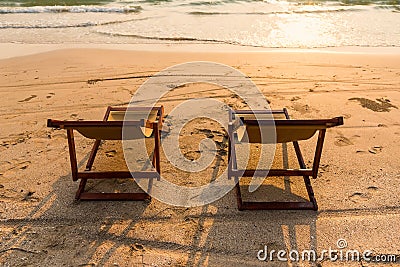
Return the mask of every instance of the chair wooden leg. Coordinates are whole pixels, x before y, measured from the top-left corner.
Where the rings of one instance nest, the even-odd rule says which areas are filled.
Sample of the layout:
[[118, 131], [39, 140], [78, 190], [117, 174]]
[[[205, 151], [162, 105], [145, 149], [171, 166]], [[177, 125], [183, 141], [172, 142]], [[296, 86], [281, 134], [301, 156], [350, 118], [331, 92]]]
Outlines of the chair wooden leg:
[[71, 169], [73, 182], [78, 180], [78, 168], [77, 164], [76, 151], [75, 146], [73, 129], [67, 129], [67, 136], [69, 149], [70, 159]]
[[157, 179], [158, 181], [160, 178], [161, 173], [160, 160], [160, 129], [158, 124], [155, 124], [154, 130], [155, 146], [154, 152], [155, 156], [155, 168], [159, 175]]
[[86, 178], [82, 178], [79, 185], [75, 198], [78, 200], [120, 200], [141, 201], [151, 199], [151, 198], [148, 194], [144, 192], [132, 193], [99, 193], [85, 192], [85, 187], [88, 179]]
[[95, 193], [85, 192], [83, 193], [82, 193], [79, 199], [80, 200], [109, 200], [132, 201], [138, 201], [149, 200], [150, 196], [146, 193]]
[[[232, 176], [231, 170], [234, 169], [232, 168], [237, 169], [236, 153], [235, 146], [235, 139], [238, 135], [235, 133], [233, 133], [233, 129], [232, 125], [229, 125], [228, 128], [228, 179], [232, 178], [231, 174]], [[242, 211], [243, 209], [243, 204], [240, 186], [240, 182], [239, 177], [235, 175], [234, 177], [235, 185], [235, 189], [237, 204], [238, 210]], [[232, 115], [230, 112], [230, 120]]]
[[90, 171], [92, 167], [100, 145], [101, 141], [102, 140], [96, 140], [93, 146], [86, 166], [86, 171]]
[[[307, 191], [310, 202], [313, 206], [313, 210], [318, 210], [318, 206], [316, 201], [309, 176], [304, 176], [304, 181]], [[300, 147], [297, 141], [294, 141], [293, 144], [298, 162], [301, 168], [305, 169], [306, 168], [306, 164], [305, 163], [301, 152]]]
[[238, 210], [241, 211], [243, 210], [243, 204], [241, 192], [240, 185], [240, 183], [236, 176], [235, 178], [236, 186], [235, 184], [236, 197]]
[[323, 129], [319, 131], [317, 146], [315, 152], [313, 167], [313, 173], [312, 177], [315, 179], [317, 178], [320, 161], [322, 153], [323, 145], [326, 131], [327, 130]]
[[304, 176], [304, 181], [307, 191], [310, 202], [313, 206], [313, 210], [317, 211], [318, 209], [317, 201], [316, 200], [311, 183], [309, 176]]
[[78, 201], [81, 197], [82, 193], [84, 193], [84, 191], [87, 181], [87, 179], [81, 179], [78, 189], [76, 193], [75, 199], [76, 198]]
[[243, 203], [240, 210], [314, 210], [314, 205], [310, 202], [243, 202]]

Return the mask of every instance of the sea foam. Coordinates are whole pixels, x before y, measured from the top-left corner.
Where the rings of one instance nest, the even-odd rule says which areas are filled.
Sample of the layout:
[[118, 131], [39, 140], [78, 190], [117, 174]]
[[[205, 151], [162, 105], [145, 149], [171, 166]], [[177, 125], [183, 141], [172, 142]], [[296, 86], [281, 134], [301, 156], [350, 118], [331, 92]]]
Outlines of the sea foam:
[[94, 6], [93, 6], [35, 6], [31, 7], [0, 7], [0, 14], [5, 14], [28, 13], [61, 13], [65, 12], [74, 13], [85, 13], [89, 12], [104, 13], [134, 13], [139, 12], [143, 9], [139, 6], [119, 7]]

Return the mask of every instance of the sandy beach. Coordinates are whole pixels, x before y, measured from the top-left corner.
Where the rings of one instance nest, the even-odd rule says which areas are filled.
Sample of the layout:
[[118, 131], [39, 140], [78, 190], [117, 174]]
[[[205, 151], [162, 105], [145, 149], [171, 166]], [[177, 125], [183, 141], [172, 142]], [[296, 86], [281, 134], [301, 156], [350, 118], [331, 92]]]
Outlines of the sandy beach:
[[[144, 51], [79, 48], [48, 51], [44, 50], [31, 54], [14, 52], [13, 57], [0, 59], [0, 183], [0, 266], [301, 266], [383, 266], [377, 263], [359, 262], [333, 262], [326, 260], [315, 262], [268, 262], [257, 260], [257, 252], [267, 246], [272, 250], [299, 250], [313, 249], [317, 251], [337, 249], [337, 240], [346, 239], [346, 249], [362, 251], [371, 250], [374, 255], [389, 254], [400, 255], [399, 227], [400, 211], [400, 160], [399, 156], [400, 134], [400, 53], [358, 52], [298, 50], [244, 51], [213, 52], [209, 51], [190, 52]], [[345, 125], [328, 130], [323, 150], [319, 177], [312, 182], [319, 207], [319, 211], [238, 211], [233, 190], [221, 199], [206, 206], [191, 208], [174, 207], [153, 199], [145, 202], [75, 201], [74, 196], [79, 183], [72, 182], [66, 132], [45, 127], [47, 118], [65, 120], [101, 120], [107, 106], [126, 106], [139, 86], [154, 74], [168, 67], [191, 61], [211, 61], [228, 65], [249, 76], [268, 100], [272, 109], [287, 108], [291, 116], [295, 119], [344, 117]], [[208, 97], [217, 99], [235, 108], [245, 108], [241, 100], [226, 89], [211, 85], [194, 85], [178, 88], [162, 98], [159, 103], [164, 105], [167, 114], [179, 103], [194, 97]], [[197, 157], [197, 141], [207, 137], [207, 129], [213, 131], [212, 140], [222, 143], [224, 133], [219, 126], [194, 121], [184, 133], [181, 150], [188, 157]], [[170, 167], [164, 154], [161, 164], [167, 179], [179, 176], [178, 182], [193, 186], [211, 179], [215, 173], [226, 168], [227, 155], [222, 153], [206, 171], [190, 174], [177, 172]], [[125, 169], [121, 145], [109, 141], [102, 146], [95, 166]], [[257, 199], [270, 198], [279, 200], [285, 188], [282, 178], [269, 182], [256, 192]], [[91, 147], [91, 141], [76, 135], [78, 162], [83, 169]], [[290, 178], [295, 199], [305, 197], [300, 179]], [[315, 138], [302, 145], [307, 164], [311, 164]], [[105, 186], [125, 187], [125, 181], [116, 181]], [[288, 163], [295, 164], [292, 152]]]

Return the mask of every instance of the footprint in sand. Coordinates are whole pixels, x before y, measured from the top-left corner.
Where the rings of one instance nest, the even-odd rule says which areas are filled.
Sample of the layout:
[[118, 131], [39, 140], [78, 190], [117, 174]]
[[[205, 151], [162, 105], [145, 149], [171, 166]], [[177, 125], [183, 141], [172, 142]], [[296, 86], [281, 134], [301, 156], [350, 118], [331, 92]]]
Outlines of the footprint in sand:
[[12, 165], [12, 163], [8, 161], [3, 161], [1, 162], [0, 163], [0, 175], [3, 175], [7, 169], [8, 170], [9, 170], [11, 165]]
[[52, 97], [56, 94], [52, 92], [50, 93], [45, 97], [48, 99], [52, 98]]
[[32, 133], [30, 132], [23, 132], [25, 133], [15, 134], [10, 135], [11, 139], [2, 142], [1, 146], [3, 146], [7, 148], [10, 146], [13, 146], [24, 142], [32, 137]]
[[349, 198], [352, 202], [357, 203], [368, 201], [372, 197], [367, 193], [356, 192], [352, 194]]
[[351, 140], [344, 136], [336, 136], [336, 139], [334, 143], [336, 146], [340, 146], [341, 147], [346, 146], [353, 145], [353, 142], [349, 141]]
[[231, 94], [230, 97], [230, 99], [234, 101], [233, 105], [235, 105], [235, 104], [239, 106], [242, 105], [247, 105], [246, 101], [239, 96], [240, 95], [235, 94]]
[[375, 191], [379, 190], [379, 188], [375, 186], [370, 186], [366, 189], [371, 192], [377, 192]]
[[1, 141], [3, 142], [0, 144], [0, 147], [5, 149], [9, 148], [10, 145], [11, 144], [5, 141]]
[[352, 202], [357, 203], [364, 202], [369, 200], [372, 199], [373, 195], [376, 194], [379, 190], [379, 188], [375, 186], [369, 186], [368, 188], [367, 186], [367, 191], [366, 193], [362, 192], [356, 192], [352, 194], [349, 198]]
[[294, 104], [292, 106], [293, 109], [301, 114], [306, 114], [311, 112], [315, 112], [316, 113], [320, 111], [315, 109], [314, 109], [310, 107], [310, 106], [306, 104], [304, 105], [300, 103], [296, 102], [294, 102]]
[[21, 170], [23, 170], [27, 168], [31, 163], [31, 161], [25, 161], [18, 163], [16, 167], [14, 168], [17, 168]]
[[200, 158], [201, 152], [197, 150], [198, 151], [189, 151], [185, 153], [184, 152], [184, 157], [189, 160], [192, 161], [194, 161]]
[[67, 137], [68, 136], [64, 133], [55, 133], [47, 136], [49, 137], [47, 138], [54, 139], [66, 139]]
[[351, 118], [351, 114], [344, 113], [346, 114], [343, 114], [344, 119], [348, 119]]
[[192, 133], [191, 131], [191, 135], [196, 134], [203, 134], [208, 138], [213, 139], [216, 143], [225, 141], [224, 140], [224, 138], [228, 138], [227, 137], [224, 132], [217, 130], [202, 129], [196, 128]]
[[30, 166], [31, 162], [32, 161], [20, 161], [20, 162], [13, 160], [17, 163], [9, 162], [4, 162], [3, 167], [8, 166], [8, 167], [4, 173], [2, 173], [3, 176], [7, 176], [8, 175], [13, 174], [17, 171], [20, 170], [24, 170], [28, 168]]
[[207, 138], [213, 138], [214, 136], [213, 132], [211, 130], [207, 129], [195, 129], [195, 131], [190, 134], [196, 134], [201, 133], [205, 135], [206, 135]]
[[31, 161], [24, 161], [18, 162], [17, 160], [17, 163], [8, 170], [24, 170], [28, 168], [28, 167], [31, 163]]
[[[321, 174], [321, 175], [325, 172], [329, 170], [330, 167], [329, 164], [320, 164], [319, 170], [319, 174]], [[310, 161], [309, 163], [311, 163]]]
[[375, 146], [373, 147], [372, 147], [369, 149], [367, 150], [372, 154], [377, 154], [381, 152], [383, 147], [379, 146]]
[[27, 102], [37, 97], [37, 95], [31, 95], [31, 96], [26, 98], [22, 100], [17, 101], [21, 103], [23, 102]]
[[110, 151], [106, 151], [105, 154], [107, 157], [114, 157], [116, 155], [117, 151], [115, 150], [108, 150]]

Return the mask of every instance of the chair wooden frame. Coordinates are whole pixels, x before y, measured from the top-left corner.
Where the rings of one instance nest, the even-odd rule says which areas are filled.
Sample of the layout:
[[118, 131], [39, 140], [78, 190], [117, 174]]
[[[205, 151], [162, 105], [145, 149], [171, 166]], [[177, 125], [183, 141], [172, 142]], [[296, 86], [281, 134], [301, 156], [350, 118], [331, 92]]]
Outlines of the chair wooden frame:
[[[343, 125], [343, 117], [337, 117], [330, 119], [304, 120], [291, 120], [285, 107], [283, 110], [259, 110], [255, 111], [247, 110], [242, 110], [230, 111], [228, 128], [229, 140], [228, 153], [229, 157], [228, 170], [228, 176], [230, 180], [234, 176], [236, 184], [235, 187], [238, 209], [241, 210], [306, 210], [319, 210], [310, 181], [310, 177], [317, 178], [320, 161], [326, 130], [326, 128]], [[235, 143], [235, 139], [237, 139], [237, 133], [234, 127], [234, 122], [235, 116], [239, 116], [242, 114], [250, 115], [255, 114], [271, 114], [269, 115], [279, 114], [284, 115], [285, 119], [275, 119], [261, 120], [240, 118], [244, 124], [251, 125], [266, 125], [285, 126], [319, 126], [317, 143], [315, 151], [313, 165], [311, 169], [307, 168], [299, 145], [298, 140], [292, 141], [296, 155], [300, 168], [298, 169], [242, 169], [238, 169], [236, 156]], [[239, 181], [239, 176], [244, 177], [253, 177], [254, 175], [263, 177], [276, 176], [302, 176], [308, 193], [309, 201], [305, 202], [265, 202], [243, 201]]]
[[[104, 116], [103, 121], [63, 121], [48, 119], [47, 124], [48, 127], [66, 129], [68, 142], [72, 176], [73, 181], [81, 180], [75, 198], [78, 200], [141, 200], [150, 199], [150, 196], [146, 193], [99, 193], [85, 192], [85, 187], [88, 179], [100, 179], [129, 178], [136, 177], [153, 179], [154, 178], [159, 179], [159, 175], [161, 171], [160, 166], [160, 133], [162, 126], [164, 111], [163, 106], [157, 107], [113, 107], [109, 106]], [[153, 130], [154, 148], [152, 162], [155, 171], [137, 171], [133, 172], [127, 171], [91, 171], [97, 153], [102, 140], [96, 138], [87, 162], [85, 171], [79, 172], [78, 168], [74, 136], [74, 130], [83, 127], [118, 128], [122, 133], [122, 127], [127, 125], [132, 126], [151, 128]], [[111, 111], [141, 111], [146, 112], [151, 110], [157, 113], [157, 120], [152, 122], [144, 119], [137, 121], [108, 121]]]

